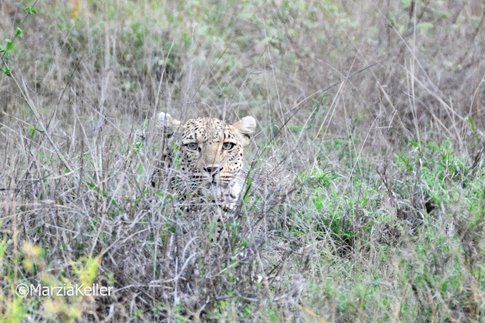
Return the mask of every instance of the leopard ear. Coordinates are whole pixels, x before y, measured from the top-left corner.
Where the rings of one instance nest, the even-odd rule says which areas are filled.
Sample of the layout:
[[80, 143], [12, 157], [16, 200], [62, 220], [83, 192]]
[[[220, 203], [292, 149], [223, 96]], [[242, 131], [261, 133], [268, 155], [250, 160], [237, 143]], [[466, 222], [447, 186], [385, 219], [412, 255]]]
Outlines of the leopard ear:
[[254, 117], [250, 116], [246, 116], [237, 122], [232, 125], [235, 128], [241, 133], [244, 140], [243, 146], [249, 144], [249, 139], [251, 135], [255, 132], [256, 126], [256, 121]]
[[232, 126], [239, 130], [240, 133], [249, 137], [251, 135], [255, 132], [256, 126], [256, 121], [254, 117], [250, 116], [246, 116], [235, 123]]
[[158, 115], [158, 126], [163, 127], [170, 128], [174, 128], [180, 126], [181, 122], [178, 120], [177, 120], [170, 116], [170, 114], [164, 112], [160, 112]]
[[162, 130], [164, 134], [170, 137], [174, 134], [176, 128], [180, 127], [181, 123], [180, 121], [175, 119], [169, 115], [170, 114], [164, 112], [160, 112], [158, 115], [157, 126]]

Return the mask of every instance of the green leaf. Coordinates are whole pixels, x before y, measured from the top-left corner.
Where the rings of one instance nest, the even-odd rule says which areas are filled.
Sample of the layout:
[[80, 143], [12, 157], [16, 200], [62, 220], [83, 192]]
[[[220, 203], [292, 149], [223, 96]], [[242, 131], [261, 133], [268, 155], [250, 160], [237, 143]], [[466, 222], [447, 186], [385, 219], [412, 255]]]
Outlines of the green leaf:
[[0, 68], [0, 69], [6, 76], [11, 77], [12, 75], [11, 70], [9, 66], [4, 67], [6, 68]]
[[469, 124], [471, 129], [473, 133], [477, 133], [477, 131], [475, 123], [473, 117], [470, 116], [468, 119]]
[[32, 6], [25, 6], [23, 10], [26, 14], [30, 15], [34, 15], [38, 13], [38, 9], [36, 7]]
[[144, 143], [142, 142], [136, 142], [134, 145], [134, 152], [136, 153], [140, 153], [140, 152], [143, 148], [144, 147]]
[[15, 34], [15, 38], [19, 38], [19, 39], [23, 38], [24, 34], [23, 30], [22, 29], [17, 27], [16, 30]]
[[5, 41], [6, 45], [5, 44], [4, 52], [6, 52], [6, 53], [14, 51], [16, 49], [16, 45], [12, 40], [7, 38]]
[[43, 133], [46, 131], [44, 129], [38, 128], [35, 126], [31, 126], [29, 129], [29, 135], [32, 140], [35, 136], [35, 135], [36, 132]]
[[37, 127], [33, 126], [29, 128], [29, 135], [31, 139], [34, 139], [36, 131], [36, 128]]
[[315, 209], [319, 212], [321, 212], [323, 210], [324, 206], [323, 197], [318, 194], [315, 194], [313, 198], [313, 202]]

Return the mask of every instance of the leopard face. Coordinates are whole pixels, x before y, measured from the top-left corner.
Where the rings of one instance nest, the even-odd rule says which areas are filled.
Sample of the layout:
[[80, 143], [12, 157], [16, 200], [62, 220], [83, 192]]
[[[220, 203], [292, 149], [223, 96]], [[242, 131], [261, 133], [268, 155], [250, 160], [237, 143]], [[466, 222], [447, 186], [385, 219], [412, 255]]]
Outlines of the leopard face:
[[213, 118], [202, 118], [190, 119], [184, 123], [177, 120], [165, 113], [159, 113], [159, 125], [164, 129], [164, 133], [175, 140], [179, 149], [180, 173], [184, 176], [186, 183], [195, 194], [203, 195], [211, 200], [221, 200], [225, 203], [234, 203], [238, 198], [244, 185], [244, 173], [243, 168], [244, 148], [249, 144], [250, 136], [255, 132], [256, 122], [253, 117], [245, 117], [233, 124], [228, 124], [221, 120]]

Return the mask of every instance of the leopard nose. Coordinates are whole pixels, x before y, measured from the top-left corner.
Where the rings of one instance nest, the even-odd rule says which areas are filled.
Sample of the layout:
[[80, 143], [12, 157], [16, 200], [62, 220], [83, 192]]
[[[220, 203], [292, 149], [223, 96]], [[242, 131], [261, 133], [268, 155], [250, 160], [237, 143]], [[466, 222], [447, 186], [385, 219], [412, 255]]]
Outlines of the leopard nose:
[[212, 165], [210, 166], [204, 167], [204, 171], [208, 172], [209, 174], [214, 175], [218, 174], [221, 170], [222, 172], [223, 167], [222, 167], [218, 165]]

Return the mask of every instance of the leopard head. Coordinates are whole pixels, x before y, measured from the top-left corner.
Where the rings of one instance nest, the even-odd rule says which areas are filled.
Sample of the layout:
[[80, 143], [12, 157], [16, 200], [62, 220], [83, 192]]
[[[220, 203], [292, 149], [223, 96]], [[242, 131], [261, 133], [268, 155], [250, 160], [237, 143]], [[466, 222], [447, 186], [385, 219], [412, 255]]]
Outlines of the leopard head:
[[214, 118], [199, 118], [189, 119], [184, 123], [163, 112], [158, 115], [160, 125], [164, 130], [164, 134], [174, 138], [180, 148], [180, 170], [192, 183], [204, 188], [219, 187], [223, 189], [230, 188], [233, 192], [241, 187], [234, 188], [234, 183], [239, 181], [243, 168], [244, 148], [249, 144], [251, 135], [255, 132], [256, 124], [255, 118], [247, 116], [232, 124], [228, 124], [221, 120]]

